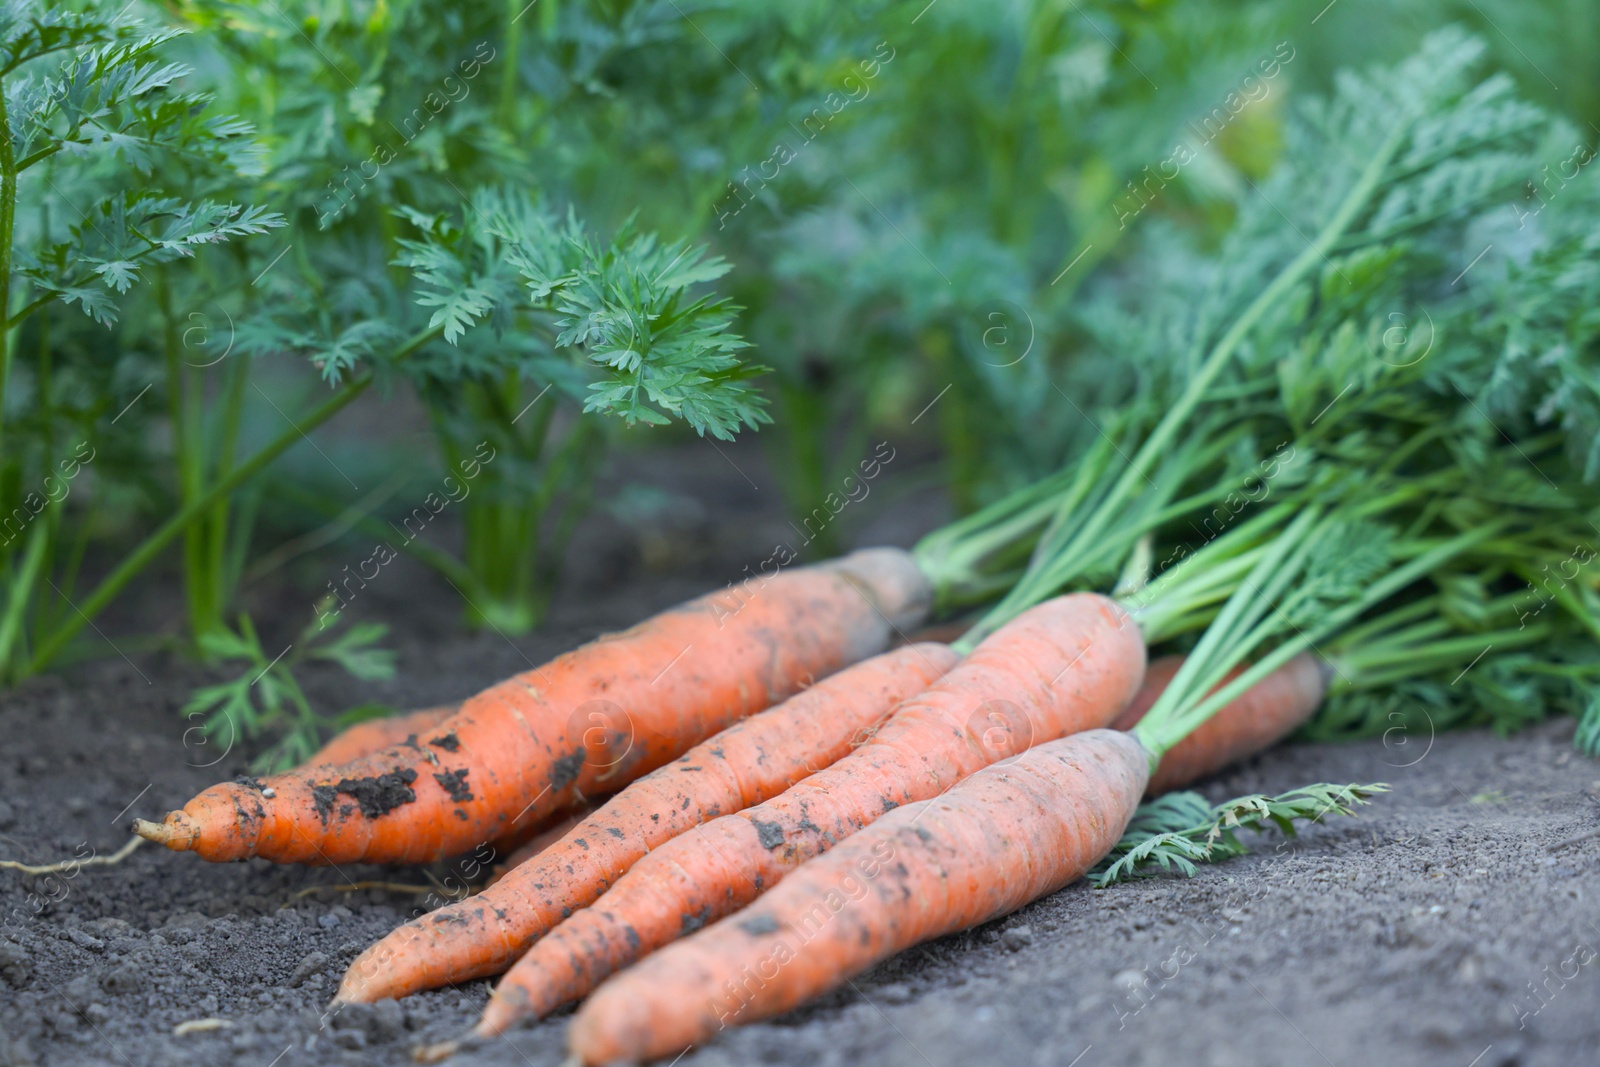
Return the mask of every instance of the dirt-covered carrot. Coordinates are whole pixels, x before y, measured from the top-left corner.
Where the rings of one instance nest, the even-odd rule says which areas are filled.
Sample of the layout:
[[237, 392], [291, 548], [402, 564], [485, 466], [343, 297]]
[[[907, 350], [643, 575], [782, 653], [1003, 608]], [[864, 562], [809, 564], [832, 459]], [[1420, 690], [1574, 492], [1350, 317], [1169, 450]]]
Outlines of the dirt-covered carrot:
[[779, 705], [729, 728], [631, 785], [567, 833], [561, 841], [520, 866], [482, 893], [404, 924], [353, 961], [337, 993], [340, 1000], [369, 1002], [502, 971], [534, 941], [575, 911], [590, 904], [650, 850], [706, 820], [762, 802], [846, 755], [904, 700], [924, 690], [957, 661], [949, 647], [930, 643], [906, 646], [847, 668]]
[[669, 761], [699, 741], [845, 666], [882, 651], [896, 633], [920, 622], [931, 603], [931, 585], [909, 552], [871, 548], [825, 564], [779, 571], [667, 611], [623, 633], [607, 636], [472, 697], [433, 734], [337, 768], [317, 768], [249, 783], [226, 783], [207, 790], [160, 823], [136, 823], [140, 835], [215, 862], [256, 855], [288, 863], [420, 862], [458, 853], [538, 822], [581, 796], [607, 792]]
[[[1149, 783], [1148, 792], [1152, 797], [1185, 786], [1282, 740], [1314, 715], [1325, 693], [1330, 669], [1314, 654], [1302, 652], [1223, 707], [1165, 754]], [[1184, 662], [1183, 656], [1165, 656], [1151, 662], [1139, 694], [1113, 725], [1115, 729], [1131, 730], [1158, 699]], [[1236, 668], [1227, 675], [1224, 682], [1235, 679], [1243, 668]]]
[[569, 1029], [569, 1049], [583, 1065], [634, 1062], [671, 1055], [729, 1026], [784, 1012], [913, 944], [1002, 916], [1081, 877], [1117, 842], [1145, 791], [1149, 754], [1133, 736], [1118, 731], [1092, 730], [1042, 745], [1002, 764], [978, 771], [939, 797], [899, 808], [796, 871], [749, 908], [663, 950], [600, 987], [576, 1015]]
[[[458, 703], [361, 721], [340, 732], [296, 769], [301, 770], [350, 762], [429, 733], [437, 733], [439, 725], [460, 710]], [[499, 866], [501, 873], [553, 843], [592, 810], [589, 804], [580, 804], [569, 812], [558, 812], [549, 816], [546, 824], [522, 827], [492, 842], [497, 855], [506, 856]], [[486, 884], [492, 884], [497, 874]]]
[[688, 831], [643, 858], [593, 906], [578, 912], [534, 945], [503, 979], [476, 1030], [479, 1035], [498, 1033], [520, 1016], [543, 1014], [585, 993], [604, 977], [668, 942], [748, 903], [794, 868], [893, 809], [937, 795], [980, 768], [1019, 753], [1035, 743], [1111, 723], [1137, 690], [1145, 667], [1144, 638], [1117, 602], [1096, 594], [1080, 593], [1057, 598], [1025, 611], [993, 633], [938, 682], [899, 708], [869, 741], [844, 758], [772, 800]]
[[401, 713], [361, 721], [338, 733], [301, 765], [299, 769], [328, 765], [343, 764], [405, 742], [408, 737], [420, 736], [436, 731], [439, 725], [456, 713], [461, 705], [453, 704]]
[[[600, 986], [575, 1017], [569, 1032], [570, 1051], [584, 1065], [650, 1059], [705, 1041], [725, 1027], [782, 1013], [915, 943], [990, 920], [1074, 881], [1092, 867], [1126, 827], [1142, 792], [1160, 791], [1147, 776], [1150, 756], [1134, 738], [1097, 730], [1045, 744], [1002, 766], [979, 771], [936, 800], [902, 808], [806, 864], [746, 910], [662, 951]], [[1317, 660], [1302, 653], [1231, 702], [1166, 754], [1160, 765], [1172, 789], [1188, 778], [1211, 772], [1248, 749], [1263, 748], [1316, 709], [1325, 679]], [[1143, 687], [1115, 724], [1122, 731], [1134, 727], [1166, 689], [1184, 659], [1171, 655], [1151, 662]]]
[[[653, 1058], [704, 1040], [725, 1026], [783, 1012], [914, 943], [998, 917], [1085, 874], [1118, 841], [1147, 787], [1151, 769], [1203, 725], [1265, 681], [1294, 695], [1281, 703], [1317, 703], [1323, 687], [1322, 672], [1305, 654], [1318, 636], [1327, 636], [1470, 542], [1439, 546], [1372, 582], [1350, 586], [1349, 599], [1248, 667], [1241, 666], [1288, 625], [1269, 610], [1294, 581], [1304, 578], [1316, 549], [1329, 547], [1315, 512], [1306, 512], [1275, 539], [1209, 626], [1191, 655], [1178, 665], [1131, 732], [1093, 731], [1048, 742], [996, 767], [974, 773], [937, 799], [899, 809], [798, 869], [752, 907], [662, 951], [601, 987], [575, 1017], [570, 1032], [570, 1051], [584, 1064]], [[1190, 767], [1238, 747], [1239, 730], [1223, 730]]]

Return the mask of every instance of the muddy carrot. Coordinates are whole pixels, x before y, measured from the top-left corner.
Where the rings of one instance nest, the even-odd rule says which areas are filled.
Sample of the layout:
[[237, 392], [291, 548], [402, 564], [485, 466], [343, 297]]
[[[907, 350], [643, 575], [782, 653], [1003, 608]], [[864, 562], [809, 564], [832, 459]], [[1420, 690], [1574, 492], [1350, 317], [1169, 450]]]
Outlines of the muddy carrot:
[[[1275, 744], [1303, 724], [1316, 712], [1324, 696], [1330, 669], [1312, 653], [1301, 653], [1228, 703], [1165, 754], [1150, 781], [1148, 793], [1153, 796], [1182, 787]], [[1154, 704], [1183, 663], [1183, 656], [1166, 656], [1151, 662], [1141, 691], [1113, 725], [1116, 729], [1131, 730]], [[1236, 668], [1225, 677], [1223, 685], [1237, 677], [1243, 668]]]
[[[296, 769], [303, 770], [313, 767], [351, 762], [397, 744], [415, 741], [419, 734], [436, 733], [438, 725], [458, 711], [460, 704], [454, 704], [361, 721], [343, 730]], [[543, 825], [530, 825], [491, 841], [496, 854], [506, 856], [498, 869], [499, 873], [523, 861], [557, 840], [591, 810], [591, 805], [581, 804], [570, 811], [553, 813]], [[492, 884], [497, 874], [485, 884]]]
[[918, 643], [859, 663], [701, 743], [677, 760], [636, 781], [571, 830], [559, 842], [513, 870], [485, 892], [404, 924], [352, 962], [338, 993], [339, 1000], [367, 1002], [503, 971], [527, 946], [578, 908], [589, 905], [646, 853], [701, 822], [765, 800], [846, 755], [902, 701], [922, 691], [955, 664], [956, 654], [944, 645]]
[[542, 1015], [584, 994], [606, 976], [668, 942], [746, 904], [794, 868], [891, 810], [935, 796], [975, 771], [1049, 739], [1110, 724], [1138, 688], [1146, 662], [1142, 634], [1115, 601], [1095, 594], [1079, 593], [1054, 599], [1024, 612], [992, 634], [938, 682], [900, 707], [865, 745], [772, 800], [688, 831], [642, 859], [593, 906], [578, 912], [536, 943], [502, 980], [475, 1033], [496, 1034], [522, 1015]]
[[[974, 774], [934, 801], [898, 809], [784, 880], [753, 907], [667, 949], [602, 987], [579, 1012], [570, 1029], [571, 1051], [584, 1064], [652, 1058], [703, 1040], [724, 1026], [781, 1012], [914, 943], [1000, 916], [1079, 877], [1110, 850], [1125, 829], [1160, 759], [1252, 687], [1279, 672], [1313, 706], [1324, 682], [1315, 662], [1284, 671], [1298, 657], [1473, 542], [1466, 535], [1422, 553], [1370, 581], [1345, 585], [1346, 599], [1321, 604], [1324, 613], [1301, 629], [1271, 610], [1311, 567], [1338, 558], [1313, 551], [1324, 545], [1317, 509], [1308, 509], [1291, 520], [1251, 569], [1131, 732], [1097, 731], [1051, 741], [999, 766]], [[1205, 758], [1218, 758], [1237, 744], [1225, 737], [1206, 749]]]
[[287, 863], [420, 862], [458, 853], [540, 821], [576, 798], [611, 791], [672, 759], [699, 741], [824, 676], [885, 649], [896, 632], [920, 622], [931, 602], [932, 587], [909, 552], [872, 548], [823, 565], [779, 571], [686, 604], [501, 683], [470, 699], [434, 733], [336, 768], [314, 768], [263, 780], [214, 786], [159, 823], [139, 822], [135, 830], [153, 840], [216, 862], [257, 855]]
[[338, 733], [302, 764], [298, 769], [347, 763], [404, 742], [409, 737], [435, 732], [437, 727], [459, 710], [460, 704], [455, 704], [401, 713], [361, 721]]
[[576, 1015], [569, 1029], [569, 1050], [583, 1065], [632, 1062], [667, 1056], [708, 1039], [725, 1027], [782, 1013], [911, 945], [1000, 917], [1081, 877], [1118, 841], [1145, 790], [1150, 754], [1129, 734], [1110, 730], [1093, 730], [1041, 745], [1001, 765], [977, 771], [940, 797], [899, 808], [797, 870], [750, 907], [660, 952], [601, 986]]

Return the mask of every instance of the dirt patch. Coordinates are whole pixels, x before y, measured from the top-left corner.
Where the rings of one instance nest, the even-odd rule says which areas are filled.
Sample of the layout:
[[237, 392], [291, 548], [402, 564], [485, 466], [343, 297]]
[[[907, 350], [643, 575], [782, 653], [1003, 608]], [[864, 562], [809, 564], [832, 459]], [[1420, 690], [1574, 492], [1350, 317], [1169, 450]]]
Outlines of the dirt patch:
[[375, 819], [401, 806], [415, 801], [416, 795], [411, 786], [417, 779], [417, 772], [410, 768], [397, 768], [391, 772], [359, 779], [343, 778], [333, 786], [334, 792], [352, 797], [356, 802], [362, 815], [369, 819]]
[[[1097, 892], [1077, 884], [1006, 919], [906, 952], [818, 1003], [774, 1021], [729, 1033], [680, 1061], [681, 1067], [742, 1064], [1009, 1065], [1272, 1067], [1420, 1064], [1472, 1067], [1590, 1063], [1600, 1040], [1600, 836], [1561, 844], [1600, 826], [1600, 767], [1570, 751], [1570, 721], [1553, 721], [1507, 741], [1477, 732], [1385, 744], [1289, 745], [1205, 787], [1216, 798], [1319, 781], [1389, 781], [1395, 788], [1355, 819], [1330, 820], [1287, 847], [1265, 838], [1253, 854], [1186, 879], [1158, 878]], [[40, 878], [0, 870], [0, 1066], [35, 1063], [125, 1067], [407, 1065], [412, 1046], [458, 1035], [475, 1020], [490, 987], [487, 982], [321, 1015], [348, 961], [419, 908], [425, 897], [349, 887], [364, 880], [426, 884], [424, 870], [280, 867], [261, 861], [215, 865], [145, 846], [119, 866]], [[203, 787], [248, 771], [242, 748], [219, 758], [185, 742], [180, 706], [198, 675], [178, 660], [108, 660], [0, 696], [0, 858], [40, 862], [114, 852], [133, 816], [156, 817]], [[418, 574], [398, 580], [382, 617], [395, 626], [403, 675], [367, 694], [334, 673], [307, 678], [314, 696], [335, 704], [369, 695], [409, 708], [449, 700], [736, 574], [746, 559], [735, 552], [654, 578], [625, 568], [578, 576], [539, 635], [512, 642], [437, 628], [450, 594]], [[561, 1060], [565, 1015], [460, 1055], [463, 1067], [553, 1065]], [[737, 543], [761, 548], [764, 526], [745, 525]], [[444, 863], [425, 872], [447, 882], [461, 873]]]

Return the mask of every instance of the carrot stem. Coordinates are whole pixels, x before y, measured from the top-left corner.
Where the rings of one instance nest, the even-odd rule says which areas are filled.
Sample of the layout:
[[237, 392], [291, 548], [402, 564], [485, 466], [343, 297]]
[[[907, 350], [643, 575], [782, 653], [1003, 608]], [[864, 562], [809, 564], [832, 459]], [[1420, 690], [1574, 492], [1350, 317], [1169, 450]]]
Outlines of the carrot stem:
[[1318, 235], [1257, 295], [1217, 341], [1179, 395], [1090, 514], [1076, 524], [1075, 533], [1055, 557], [1030, 572], [969, 634], [974, 643], [1019, 611], [1047, 597], [1081, 573], [1107, 539], [1108, 527], [1122, 517], [1122, 510], [1149, 477], [1161, 457], [1168, 455], [1179, 433], [1244, 340], [1266, 314], [1287, 296], [1288, 292], [1322, 261], [1368, 204], [1411, 125], [1409, 115], [1397, 123]]
[[[1294, 635], [1214, 691], [1207, 688], [1178, 693], [1178, 678], [1133, 731], [1157, 759], [1222, 707], [1292, 658], [1407, 586], [1440, 567], [1444, 563], [1503, 531], [1510, 524], [1502, 521], [1451, 538], [1422, 553], [1370, 584], [1361, 595], [1325, 613], [1320, 622], [1309, 628], [1296, 630]], [[1251, 655], [1271, 634], [1269, 627], [1258, 627], [1218, 651], [1209, 673], [1216, 681]], [[1240, 601], [1256, 599], [1267, 605], [1269, 588], [1247, 579], [1233, 599]], [[1198, 646], [1190, 662], [1201, 658]]]
[[[375, 381], [370, 371], [346, 383], [339, 391], [240, 465], [219, 478], [153, 532], [96, 586], [93, 592], [40, 645], [26, 668], [32, 674], [46, 666], [78, 632], [178, 535], [219, 500], [258, 473], [298, 442], [312, 429], [323, 424], [360, 396]], [[419, 332], [390, 355], [390, 361], [401, 359], [442, 332], [442, 326]]]

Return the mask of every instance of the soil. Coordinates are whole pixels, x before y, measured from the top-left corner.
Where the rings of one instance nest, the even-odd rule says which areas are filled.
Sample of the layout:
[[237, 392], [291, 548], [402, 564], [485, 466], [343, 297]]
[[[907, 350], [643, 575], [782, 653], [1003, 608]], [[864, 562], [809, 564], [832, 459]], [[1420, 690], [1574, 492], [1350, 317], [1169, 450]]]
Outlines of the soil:
[[[1600, 835], [1562, 844], [1600, 827], [1600, 767], [1570, 750], [1571, 720], [1553, 720], [1507, 740], [1479, 732], [1335, 745], [1289, 744], [1203, 786], [1209, 797], [1279, 791], [1312, 781], [1389, 782], [1393, 788], [1355, 818], [1327, 820], [1291, 843], [1264, 837], [1251, 855], [1184, 877], [1157, 877], [1097, 892], [1079, 883], [996, 923], [914, 949], [856, 979], [833, 996], [777, 1020], [728, 1033], [679, 1061], [685, 1067], [731, 1064], [1034, 1065], [1354, 1066], [1367, 1063], [1497, 1067], [1594, 1062], [1600, 1028]], [[144, 846], [118, 865], [44, 877], [0, 870], [0, 1065], [255, 1065], [267, 1067], [409, 1063], [414, 1046], [458, 1035], [474, 1021], [490, 987], [484, 982], [321, 1016], [346, 961], [409, 914], [418, 898], [390, 890], [339, 891], [365, 879], [422, 884], [459, 877], [449, 865], [420, 870], [277, 867], [259, 860], [218, 866]], [[736, 575], [786, 534], [754, 455], [736, 452], [740, 475], [700, 449], [683, 523], [653, 522], [643, 534], [602, 516], [587, 525], [548, 624], [524, 639], [461, 632], [450, 588], [401, 563], [373, 588], [363, 616], [390, 622], [401, 665], [396, 681], [363, 687], [331, 671], [305, 675], [313, 700], [334, 709], [371, 697], [404, 707], [441, 703]], [[246, 771], [252, 746], [200, 746], [178, 710], [195, 683], [216, 677], [168, 654], [134, 654], [34, 680], [0, 698], [0, 857], [34, 863], [115, 853], [133, 817], [157, 817], [209, 783]], [[562, 1058], [565, 1014], [458, 1056], [460, 1065], [556, 1065]], [[849, 541], [903, 543], [938, 519], [938, 503], [909, 492], [850, 526]], [[253, 609], [288, 634], [308, 620], [312, 593], [285, 584], [256, 591]], [[329, 574], [350, 560], [334, 553], [319, 560]]]

